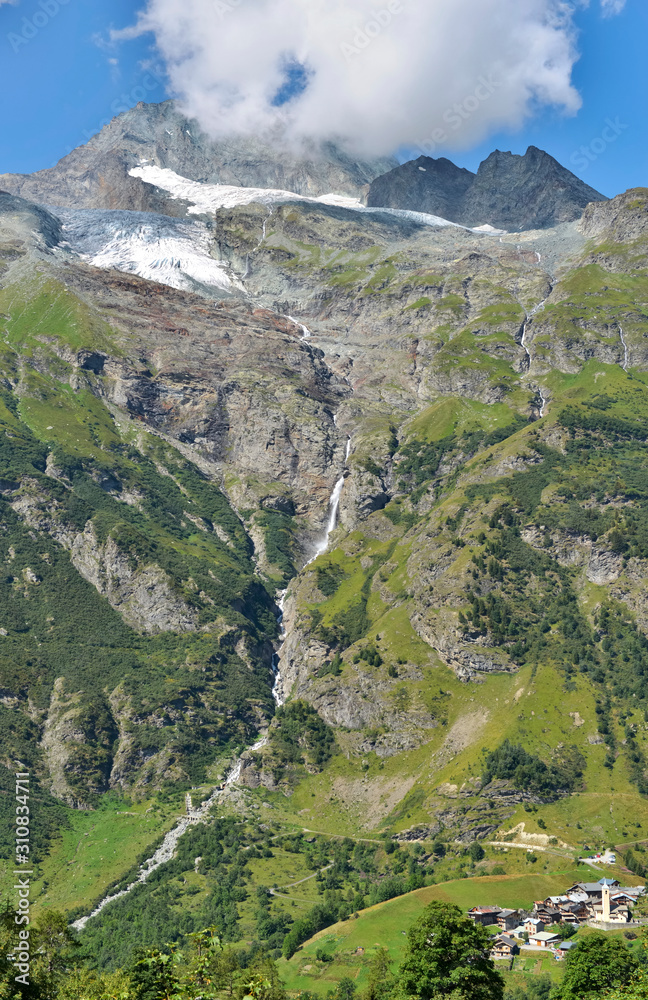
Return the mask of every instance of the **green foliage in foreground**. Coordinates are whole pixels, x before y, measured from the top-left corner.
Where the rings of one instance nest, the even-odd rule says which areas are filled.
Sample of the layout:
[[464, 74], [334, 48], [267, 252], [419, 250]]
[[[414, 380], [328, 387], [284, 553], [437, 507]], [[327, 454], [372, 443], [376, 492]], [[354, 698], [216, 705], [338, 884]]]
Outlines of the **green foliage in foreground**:
[[579, 942], [577, 947], [568, 952], [564, 978], [555, 1000], [585, 1000], [603, 995], [606, 989], [623, 987], [629, 984], [638, 968], [638, 963], [621, 939], [607, 937], [602, 933], [597, 932]]
[[[137, 950], [128, 966], [113, 975], [89, 971], [77, 957], [78, 946], [62, 915], [51, 911], [29, 932], [31, 949], [35, 949], [29, 983], [18, 988], [14, 981], [13, 952], [18, 938], [9, 911], [0, 925], [0, 996], [5, 1000], [77, 1000], [120, 996], [124, 1000], [196, 1000], [228, 996], [241, 1000], [246, 996], [262, 1000], [283, 1000], [286, 994], [272, 959], [261, 949], [236, 950], [224, 945], [213, 926], [191, 934], [182, 950], [172, 946]], [[389, 955], [380, 948], [372, 961], [368, 991], [364, 1000], [399, 1000], [406, 997], [428, 1000], [438, 997], [467, 998], [471, 1000], [503, 1000], [503, 980], [489, 957], [490, 937], [485, 929], [466, 918], [457, 906], [433, 902], [409, 930], [406, 958], [396, 978], [389, 972]], [[337, 1000], [353, 1000], [357, 988], [351, 979], [342, 978], [333, 996]]]
[[[31, 955], [28, 974], [16, 968], [14, 961], [18, 938], [12, 914], [6, 911], [0, 923], [0, 997], [4, 1000], [202, 1000], [226, 996], [238, 1000], [248, 997], [258, 1000], [285, 1000], [286, 994], [273, 961], [262, 951], [235, 951], [222, 944], [213, 927], [192, 934], [183, 952], [170, 945], [157, 949], [140, 949], [126, 968], [110, 973], [93, 971], [79, 960], [78, 943], [69, 930], [62, 913], [50, 912], [26, 931]], [[26, 981], [17, 983], [14, 976], [24, 974]]]
[[469, 997], [473, 1000], [501, 1000], [505, 983], [489, 956], [491, 939], [486, 929], [467, 918], [457, 905], [433, 902], [409, 929], [406, 953], [398, 975], [398, 984], [401, 995], [417, 997], [421, 1000], [432, 1000], [436, 997], [459, 995]]

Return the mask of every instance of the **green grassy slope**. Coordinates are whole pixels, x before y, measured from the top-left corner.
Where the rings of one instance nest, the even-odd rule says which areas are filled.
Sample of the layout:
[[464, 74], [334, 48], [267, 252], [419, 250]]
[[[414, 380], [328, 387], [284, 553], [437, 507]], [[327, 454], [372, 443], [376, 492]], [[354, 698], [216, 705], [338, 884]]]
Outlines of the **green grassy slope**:
[[[361, 912], [355, 917], [315, 934], [289, 961], [281, 960], [278, 967], [290, 991], [309, 990], [322, 994], [344, 976], [349, 976], [360, 986], [366, 985], [368, 963], [376, 947], [386, 947], [394, 964], [392, 968], [397, 968], [405, 946], [407, 929], [433, 899], [453, 903], [465, 910], [477, 905], [498, 905], [509, 908], [531, 908], [534, 899], [558, 893], [574, 882], [592, 878], [591, 868], [568, 867], [543, 876], [533, 875], [474, 878], [427, 887]], [[317, 959], [318, 949], [334, 960], [323, 962]]]

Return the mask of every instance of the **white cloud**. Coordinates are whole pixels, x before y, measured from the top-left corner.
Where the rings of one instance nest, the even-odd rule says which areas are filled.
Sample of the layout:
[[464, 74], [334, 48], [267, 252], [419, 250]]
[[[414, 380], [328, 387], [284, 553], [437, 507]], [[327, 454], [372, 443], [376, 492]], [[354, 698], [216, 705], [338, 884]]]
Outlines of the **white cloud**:
[[[261, 133], [282, 119], [293, 137], [341, 138], [361, 153], [388, 154], [400, 146], [420, 144], [429, 151], [468, 148], [499, 128], [517, 128], [541, 106], [550, 105], [574, 114], [582, 102], [570, 79], [577, 53], [571, 5], [561, 0], [148, 0], [136, 26], [114, 36], [123, 39], [151, 30], [167, 67], [171, 85], [186, 112], [196, 117], [213, 136], [237, 131]], [[279, 111], [271, 101], [281, 86], [287, 58], [306, 65], [310, 74], [306, 90]], [[624, 0], [601, 0], [609, 10]]]
[[601, 0], [601, 7], [604, 16], [612, 16], [620, 13], [625, 8], [626, 0]]

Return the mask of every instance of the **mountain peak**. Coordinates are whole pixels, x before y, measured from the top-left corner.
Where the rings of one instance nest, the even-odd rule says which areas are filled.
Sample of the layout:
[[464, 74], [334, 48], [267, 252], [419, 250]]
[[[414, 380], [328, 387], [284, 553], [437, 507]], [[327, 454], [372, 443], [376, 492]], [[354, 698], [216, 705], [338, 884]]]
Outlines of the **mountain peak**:
[[434, 159], [424, 156], [404, 164], [372, 182], [367, 203], [373, 207], [403, 208], [435, 214], [468, 226], [492, 225], [497, 228], [512, 230], [545, 228], [580, 218], [586, 206], [591, 202], [608, 200], [604, 196], [584, 183], [547, 152], [535, 146], [529, 146], [524, 155], [495, 149], [480, 165], [476, 174], [460, 168], [445, 158]]
[[475, 174], [457, 166], [447, 158], [432, 158], [421, 154], [419, 158], [397, 167], [372, 182], [367, 200], [367, 206], [414, 210], [453, 220], [461, 210], [462, 201], [474, 180]]
[[0, 174], [0, 187], [29, 200], [63, 207], [123, 209], [159, 212], [175, 215], [182, 210], [141, 181], [129, 176], [129, 170], [144, 163], [169, 169], [190, 180], [238, 186], [280, 189], [315, 197], [330, 193], [359, 198], [373, 179], [396, 165], [396, 160], [388, 157], [371, 160], [356, 159], [332, 142], [305, 141], [296, 149], [281, 141], [281, 134], [273, 133], [263, 137], [236, 135], [213, 139], [204, 133], [197, 122], [184, 116], [172, 100], [156, 104], [141, 103], [117, 116], [85, 144], [64, 157], [55, 167], [28, 175]]

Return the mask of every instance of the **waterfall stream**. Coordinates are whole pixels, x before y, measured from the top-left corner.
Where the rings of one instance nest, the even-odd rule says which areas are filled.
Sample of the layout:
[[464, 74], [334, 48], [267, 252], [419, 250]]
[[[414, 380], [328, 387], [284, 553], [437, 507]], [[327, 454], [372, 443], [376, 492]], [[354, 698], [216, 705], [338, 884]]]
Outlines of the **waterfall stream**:
[[[314, 553], [305, 565], [306, 567], [327, 550], [330, 536], [337, 526], [340, 502], [345, 480], [351, 449], [351, 437], [348, 435], [346, 447], [343, 473], [337, 481], [329, 500], [328, 517], [325, 533], [317, 544]], [[280, 610], [280, 614], [277, 619], [281, 629], [280, 637], [281, 645], [273, 657], [272, 665], [275, 681], [272, 694], [278, 707], [285, 703], [286, 696], [280, 670], [281, 652], [286, 640], [286, 631], [283, 625], [284, 606], [287, 590], [278, 592], [278, 599], [277, 603]]]
[[628, 347], [625, 338], [623, 328], [619, 326], [620, 339], [624, 349], [624, 360], [622, 366], [621, 366], [624, 372], [627, 372], [628, 367], [629, 363], [629, 356]]
[[[104, 897], [91, 913], [74, 921], [71, 927], [77, 931], [83, 930], [90, 919], [98, 915], [110, 903], [125, 896], [139, 885], [145, 883], [154, 871], [173, 858], [180, 838], [194, 824], [207, 821], [212, 806], [217, 803], [224, 792], [239, 781], [243, 766], [242, 753], [235, 760], [223, 781], [196, 810], [189, 805], [191, 797], [187, 796], [187, 815], [180, 817], [154, 853], [141, 865], [136, 879], [125, 888]], [[330, 535], [337, 525], [340, 500], [344, 485], [348, 462], [351, 451], [351, 437], [347, 438], [343, 473], [336, 483], [330, 498], [326, 531], [308, 564], [327, 549]], [[287, 591], [278, 592], [277, 606], [280, 612], [277, 618], [280, 628], [281, 647], [272, 657], [272, 669], [274, 676], [272, 694], [277, 706], [284, 705], [285, 695], [279, 667], [282, 647], [286, 638], [286, 632], [283, 626], [284, 604]], [[244, 752], [252, 752], [260, 749], [267, 744], [267, 736], [263, 736]], [[304, 333], [302, 339], [306, 339], [311, 333], [303, 326]]]
[[[523, 348], [525, 352], [527, 360], [527, 370], [526, 374], [528, 375], [531, 363], [531, 354], [526, 343], [527, 330], [530, 323], [535, 315], [542, 310], [549, 297], [548, 296], [536, 305], [530, 312], [526, 313], [526, 318], [522, 328], [522, 334], [520, 344]], [[540, 419], [545, 416], [548, 399], [544, 395], [542, 387], [538, 385], [536, 388], [541, 400], [541, 404], [539, 412]], [[550, 295], [553, 288], [553, 282], [550, 287]]]
[[[96, 916], [110, 903], [125, 896], [139, 885], [145, 883], [154, 871], [173, 858], [179, 840], [192, 825], [206, 821], [210, 810], [217, 801], [226, 787], [237, 782], [242, 771], [242, 761], [239, 756], [234, 762], [223, 783], [217, 787], [205, 801], [195, 809], [188, 810], [186, 816], [181, 817], [166, 835], [154, 854], [141, 865], [136, 879], [124, 889], [104, 897], [91, 913], [74, 921], [71, 926], [77, 931], [83, 930], [90, 919]], [[263, 736], [248, 750], [253, 751], [263, 748], [267, 741], [267, 737]], [[187, 803], [191, 800], [188, 796]]]
[[277, 604], [280, 610], [277, 620], [280, 627], [280, 635], [281, 645], [278, 652], [274, 653], [272, 660], [272, 668], [274, 676], [274, 683], [272, 693], [275, 702], [278, 707], [282, 706], [285, 702], [285, 693], [283, 687], [283, 682], [279, 668], [280, 658], [280, 652], [286, 637], [286, 631], [283, 625], [284, 607], [287, 590], [279, 591]]
[[302, 330], [302, 335], [300, 338], [301, 341], [306, 341], [310, 339], [312, 335], [311, 331], [303, 324], [289, 315], [287, 318]]
[[305, 565], [307, 566], [327, 550], [329, 541], [330, 534], [334, 531], [337, 525], [340, 501], [345, 481], [348, 464], [351, 448], [351, 438], [348, 437], [345, 453], [344, 468], [342, 474], [335, 484], [334, 488], [329, 500], [328, 517], [326, 528], [322, 538], [316, 544], [314, 553]]

